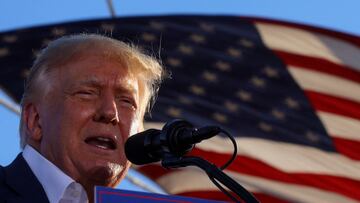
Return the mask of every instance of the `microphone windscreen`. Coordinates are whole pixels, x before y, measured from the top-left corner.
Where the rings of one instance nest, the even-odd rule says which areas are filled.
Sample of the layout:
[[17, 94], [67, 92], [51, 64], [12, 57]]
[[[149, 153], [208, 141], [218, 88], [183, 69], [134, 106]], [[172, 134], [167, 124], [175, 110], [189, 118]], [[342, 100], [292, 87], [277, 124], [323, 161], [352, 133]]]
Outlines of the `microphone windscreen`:
[[152, 141], [152, 137], [158, 135], [160, 132], [160, 130], [153, 129], [149, 129], [140, 133], [138, 133], [129, 137], [125, 143], [125, 153], [128, 160], [134, 164], [139, 165], [148, 164], [154, 162], [156, 162], [160, 160], [160, 158], [151, 156], [151, 155], [148, 148], [147, 150], [147, 146], [150, 146]]

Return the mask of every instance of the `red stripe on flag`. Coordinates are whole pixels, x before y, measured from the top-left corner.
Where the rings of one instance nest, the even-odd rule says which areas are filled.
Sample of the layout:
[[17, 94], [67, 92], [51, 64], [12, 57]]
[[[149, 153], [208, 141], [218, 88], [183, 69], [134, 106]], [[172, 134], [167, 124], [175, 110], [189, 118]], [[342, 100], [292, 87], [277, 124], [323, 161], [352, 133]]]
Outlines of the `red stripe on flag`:
[[253, 194], [260, 202], [267, 203], [271, 202], [272, 203], [288, 203], [288, 201], [283, 200], [276, 197], [261, 193], [253, 193]]
[[159, 165], [155, 164], [146, 164], [148, 165], [144, 165], [137, 168], [136, 170], [150, 178], [150, 179], [155, 180], [168, 173], [169, 173], [173, 172], [177, 170], [182, 170], [180, 169], [166, 169], [163, 167]]
[[286, 64], [306, 69], [314, 70], [325, 73], [337, 76], [360, 83], [360, 72], [348, 67], [336, 64], [327, 60], [318, 58], [300, 55], [295, 54], [276, 50], [273, 50], [277, 56], [281, 58], [284, 62]]
[[[231, 171], [260, 177], [272, 180], [301, 185], [311, 186], [312, 187], [334, 192], [350, 197], [354, 199], [360, 200], [360, 195], [357, 191], [360, 186], [360, 181], [358, 181], [346, 178], [328, 175], [297, 173], [289, 173], [283, 172], [258, 160], [243, 156], [238, 156], [234, 162], [226, 169]], [[224, 164], [225, 157], [230, 157], [230, 155], [204, 151], [199, 149], [195, 148], [191, 154], [195, 156], [203, 157], [209, 161], [219, 166], [220, 165]], [[174, 172], [176, 170], [180, 170], [182, 169], [166, 170], [159, 165], [148, 165], [146, 166], [141, 166], [139, 170], [152, 179], [155, 180], [168, 173]]]
[[[274, 180], [279, 181], [296, 184], [309, 186], [329, 191], [336, 192], [355, 199], [360, 200], [360, 193], [358, 193], [358, 188], [360, 188], [360, 181], [358, 181], [346, 178], [333, 176], [329, 175], [313, 174], [305, 173], [288, 173], [284, 172], [265, 163], [261, 161], [244, 156], [237, 156], [236, 160], [226, 169], [232, 171], [239, 173], [242, 173]], [[208, 151], [204, 151], [196, 148], [190, 153], [195, 156], [203, 157], [209, 161], [219, 166], [223, 164], [225, 159], [230, 156], [227, 154], [216, 153]]]
[[[193, 197], [199, 197], [197, 198], [216, 200], [230, 201], [232, 200], [220, 191], [192, 191], [194, 192], [189, 192], [181, 193], [177, 194], [177, 195]], [[257, 199], [258, 200], [261, 202], [282, 203], [289, 203], [286, 201], [266, 194], [260, 193], [252, 193]]]
[[177, 195], [192, 197], [196, 197], [199, 198], [212, 200], [227, 201], [231, 202], [231, 199], [221, 192], [219, 191], [207, 190], [209, 191], [196, 191], [180, 193], [176, 194]]
[[351, 158], [356, 160], [360, 160], [360, 142], [337, 137], [332, 139], [334, 140], [335, 147], [340, 153], [345, 155]]
[[321, 111], [328, 112], [354, 118], [356, 119], [360, 119], [360, 103], [345, 99], [333, 96], [328, 95], [321, 93], [308, 90], [305, 90], [305, 95], [309, 98], [310, 102], [313, 106], [316, 111], [320, 110]]

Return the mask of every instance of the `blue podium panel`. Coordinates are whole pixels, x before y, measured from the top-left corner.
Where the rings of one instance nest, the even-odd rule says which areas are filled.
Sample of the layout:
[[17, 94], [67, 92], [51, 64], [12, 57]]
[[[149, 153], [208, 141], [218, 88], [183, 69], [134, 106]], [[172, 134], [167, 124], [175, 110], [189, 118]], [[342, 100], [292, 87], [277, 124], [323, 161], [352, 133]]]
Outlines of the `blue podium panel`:
[[106, 187], [96, 186], [95, 191], [95, 202], [98, 203], [130, 203], [128, 202], [135, 203], [225, 203], [222, 201], [217, 201], [194, 198], [184, 197], [180, 196], [166, 195], [150, 193], [130, 191], [126, 190], [122, 190], [111, 188]]

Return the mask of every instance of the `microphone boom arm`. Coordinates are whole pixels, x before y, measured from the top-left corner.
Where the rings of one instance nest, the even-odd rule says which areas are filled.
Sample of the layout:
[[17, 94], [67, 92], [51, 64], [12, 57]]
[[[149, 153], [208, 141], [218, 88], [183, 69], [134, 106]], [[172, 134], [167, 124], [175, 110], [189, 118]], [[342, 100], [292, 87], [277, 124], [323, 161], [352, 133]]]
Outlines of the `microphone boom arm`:
[[209, 177], [214, 183], [218, 187], [228, 196], [236, 202], [241, 202], [227, 192], [223, 190], [220, 185], [215, 183], [216, 180], [220, 182], [237, 195], [247, 203], [257, 203], [259, 202], [252, 194], [218, 168], [216, 165], [210, 163], [202, 158], [189, 156], [187, 157], [176, 157], [170, 154], [164, 158], [161, 163], [163, 167], [168, 168], [176, 168], [190, 166], [196, 166], [204, 170]]

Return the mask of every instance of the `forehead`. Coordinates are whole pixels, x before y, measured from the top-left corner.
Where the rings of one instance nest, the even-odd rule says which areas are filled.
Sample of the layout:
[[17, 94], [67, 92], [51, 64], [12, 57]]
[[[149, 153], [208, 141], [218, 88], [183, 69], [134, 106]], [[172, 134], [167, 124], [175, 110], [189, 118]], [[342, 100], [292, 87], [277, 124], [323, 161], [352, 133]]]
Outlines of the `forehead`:
[[102, 85], [100, 86], [109, 85], [116, 85], [128, 88], [134, 89], [136, 84], [137, 79], [130, 72], [128, 67], [123, 63], [119, 60], [113, 60], [113, 59], [103, 55], [93, 54], [84, 54], [68, 62], [67, 64], [60, 67], [58, 73], [61, 80], [67, 84], [75, 84]]

